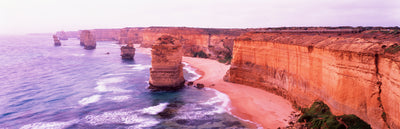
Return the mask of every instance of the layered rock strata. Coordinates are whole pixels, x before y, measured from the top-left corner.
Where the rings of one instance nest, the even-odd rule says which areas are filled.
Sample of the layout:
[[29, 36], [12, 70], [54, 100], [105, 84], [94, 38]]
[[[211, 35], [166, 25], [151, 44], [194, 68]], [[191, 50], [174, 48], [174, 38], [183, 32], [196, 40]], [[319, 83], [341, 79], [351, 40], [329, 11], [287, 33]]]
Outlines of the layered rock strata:
[[124, 46], [121, 47], [121, 58], [124, 59], [129, 60], [133, 60], [135, 55], [135, 49], [133, 45], [134, 44], [129, 43], [128, 45]]
[[95, 36], [96, 41], [118, 41], [119, 39], [121, 29], [92, 29], [94, 30], [90, 30]]
[[82, 32], [81, 30], [80, 40], [80, 44], [84, 46], [84, 49], [90, 50], [91, 49], [95, 49], [96, 47], [96, 40], [94, 35], [88, 30], [83, 30]]
[[398, 33], [390, 33], [375, 31], [369, 31], [359, 32], [347, 31], [343, 33], [338, 32], [326, 32], [322, 33], [316, 32], [305, 33], [297, 32], [256, 32], [246, 34], [235, 40], [233, 51], [233, 58], [231, 68], [227, 73], [226, 80], [231, 82], [243, 84], [267, 90], [283, 97], [293, 102], [294, 105], [301, 107], [307, 107], [317, 100], [324, 101], [332, 110], [335, 115], [348, 114], [355, 114], [376, 129], [387, 128], [396, 129], [400, 127], [400, 54], [392, 52], [400, 51], [400, 47], [396, 47], [400, 40]]
[[181, 43], [172, 37], [167, 35], [162, 35], [164, 36], [159, 37], [157, 41], [152, 46], [151, 54], [152, 60], [151, 59], [152, 68], [150, 68], [150, 74], [149, 85], [150, 83], [149, 89], [156, 90], [177, 90], [183, 87], [185, 81], [183, 77], [183, 72], [182, 55], [183, 57], [182, 47]]
[[53, 35], [54, 45], [57, 46], [61, 46], [61, 42], [60, 41], [56, 35]]
[[221, 59], [230, 58], [233, 46], [233, 40], [240, 35], [252, 29], [222, 29], [200, 28], [174, 27], [149, 27], [147, 28], [127, 28], [121, 29], [119, 43], [128, 43], [141, 44], [141, 47], [151, 47], [153, 43], [157, 40], [157, 38], [163, 35], [170, 35], [174, 37], [182, 43], [184, 55], [187, 56], [194, 56], [208, 58], [217, 59]]

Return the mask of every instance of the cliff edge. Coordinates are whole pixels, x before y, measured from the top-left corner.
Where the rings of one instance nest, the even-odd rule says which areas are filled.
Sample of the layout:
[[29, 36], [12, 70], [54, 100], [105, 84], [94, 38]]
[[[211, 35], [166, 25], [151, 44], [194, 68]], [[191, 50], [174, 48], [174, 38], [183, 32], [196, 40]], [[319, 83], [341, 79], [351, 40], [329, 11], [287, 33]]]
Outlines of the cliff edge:
[[231, 67], [225, 79], [231, 82], [243, 84], [267, 90], [283, 97], [289, 100], [295, 105], [299, 107], [307, 107], [317, 100], [323, 101], [331, 108], [333, 113], [337, 115], [346, 114], [355, 114], [363, 120], [370, 124], [372, 128], [400, 128], [400, 52], [400, 46], [397, 45], [400, 41], [398, 30], [370, 31], [344, 31], [338, 30], [329, 32], [323, 31], [306, 32], [292, 31], [277, 31], [251, 32], [244, 35], [235, 40], [232, 63]]

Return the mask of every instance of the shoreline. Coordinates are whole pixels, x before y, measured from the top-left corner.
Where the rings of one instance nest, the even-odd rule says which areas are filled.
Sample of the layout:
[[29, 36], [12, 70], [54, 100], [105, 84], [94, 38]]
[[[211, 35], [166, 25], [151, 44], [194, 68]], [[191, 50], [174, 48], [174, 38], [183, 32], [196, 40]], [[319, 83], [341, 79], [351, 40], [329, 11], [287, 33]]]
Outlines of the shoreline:
[[287, 100], [281, 97], [260, 89], [255, 88], [239, 84], [231, 83], [223, 81], [223, 77], [228, 69], [229, 69], [230, 65], [226, 65], [214, 60], [199, 58], [187, 57], [183, 57], [183, 62], [185, 62], [196, 69], [196, 72], [200, 70], [199, 74], [203, 76], [197, 80], [193, 82], [198, 83], [203, 83], [206, 87], [214, 89], [225, 94], [229, 97], [230, 101], [228, 111], [229, 113], [250, 124], [254, 125], [254, 129], [255, 128], [260, 126], [265, 129], [275, 129], [280, 127], [284, 127], [288, 126], [288, 119], [291, 113], [296, 111], [292, 107], [291, 103]]
[[[284, 127], [288, 126], [289, 118], [292, 112], [296, 112], [293, 108], [291, 103], [287, 100], [282, 97], [276, 95], [272, 93], [259, 89], [248, 86], [223, 81], [223, 77], [226, 73], [226, 72], [230, 67], [230, 65], [226, 65], [214, 60], [209, 59], [188, 57], [184, 56], [182, 62], [185, 62], [195, 69], [197, 74], [202, 75], [198, 79], [192, 82], [205, 84], [205, 87], [210, 88], [227, 95], [229, 97], [230, 101], [227, 111], [230, 114], [242, 120], [248, 124], [250, 128], [254, 128], [261, 127], [265, 129], [275, 129], [280, 127]], [[140, 45], [134, 45], [138, 53], [148, 54], [151, 55], [151, 48], [143, 48], [138, 46]]]

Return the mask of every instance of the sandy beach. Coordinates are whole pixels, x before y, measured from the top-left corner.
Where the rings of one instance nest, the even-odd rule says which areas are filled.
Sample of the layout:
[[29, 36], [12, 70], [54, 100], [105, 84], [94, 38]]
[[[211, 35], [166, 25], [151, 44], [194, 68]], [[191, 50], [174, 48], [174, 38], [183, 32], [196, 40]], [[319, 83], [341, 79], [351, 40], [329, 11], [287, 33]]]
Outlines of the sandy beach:
[[[230, 66], [218, 62], [218, 61], [209, 59], [188, 57], [183, 57], [183, 61], [196, 68], [198, 73], [202, 74], [202, 76], [199, 80], [195, 81], [195, 84], [200, 83], [204, 84], [207, 87], [215, 89], [229, 96], [230, 100], [230, 112], [234, 115], [240, 118], [245, 120], [249, 120], [255, 122], [261, 126], [265, 129], [275, 129], [279, 127], [286, 127], [289, 123], [283, 119], [289, 120], [288, 119], [290, 115], [294, 110], [292, 107], [291, 103], [287, 100], [281, 97], [263, 90], [239, 84], [231, 83], [223, 81], [223, 77], [226, 73]], [[138, 53], [151, 54], [151, 48], [142, 48], [136, 45], [136, 50]]]
[[231, 109], [230, 112], [235, 115], [243, 119], [248, 120], [255, 122], [259, 124], [265, 129], [275, 129], [279, 127], [287, 127], [288, 122], [283, 119], [287, 120], [290, 113], [295, 110], [292, 107], [290, 102], [281, 97], [265, 91], [263, 90], [243, 85], [231, 83], [223, 81], [223, 77], [228, 69], [229, 69], [230, 65], [226, 65], [214, 60], [200, 58], [184, 57], [183, 61], [203, 72], [203, 77], [194, 83], [202, 83], [206, 86], [215, 89], [228, 95], [231, 101], [230, 106]]

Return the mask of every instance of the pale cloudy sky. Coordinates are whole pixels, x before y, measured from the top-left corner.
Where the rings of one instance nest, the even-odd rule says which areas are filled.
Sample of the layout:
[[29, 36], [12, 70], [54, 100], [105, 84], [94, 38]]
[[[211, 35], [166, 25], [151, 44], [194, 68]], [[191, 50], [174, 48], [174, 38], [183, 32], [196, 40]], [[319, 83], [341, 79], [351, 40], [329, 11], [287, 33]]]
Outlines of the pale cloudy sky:
[[72, 30], [102, 28], [143, 27], [152, 26], [176, 26], [199, 27], [230, 28], [281, 27], [282, 26], [391, 26], [400, 26], [400, 0], [139, 0], [112, 0], [108, 1], [104, 0], [0, 0], [0, 34], [43, 33], [54, 32], [60, 30]]

